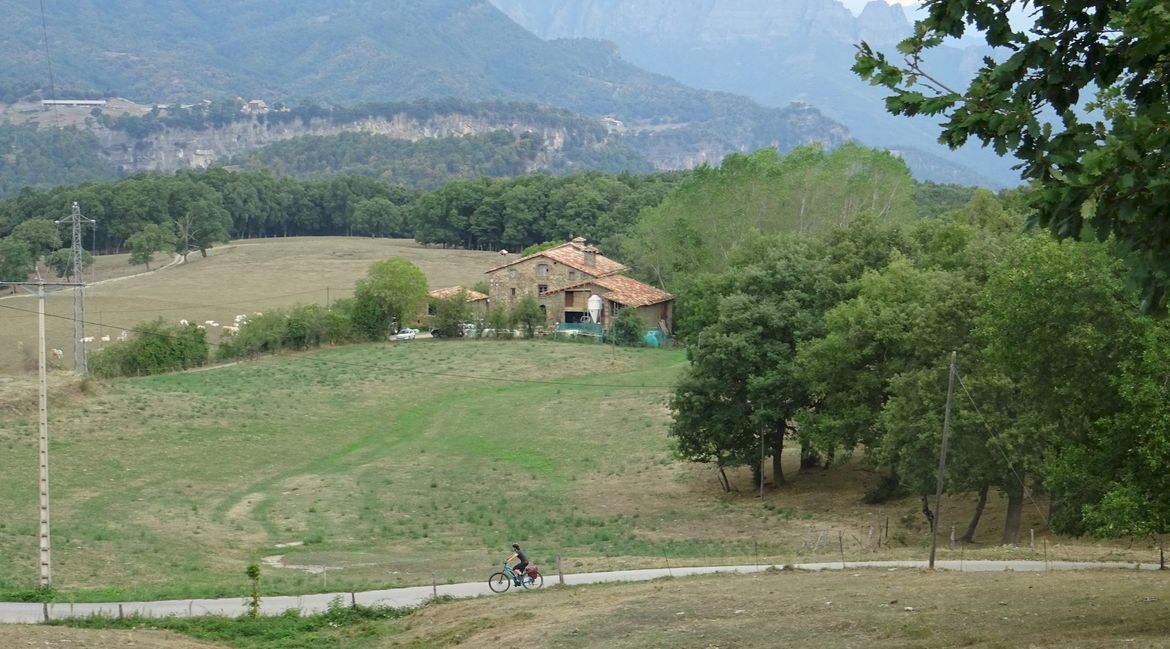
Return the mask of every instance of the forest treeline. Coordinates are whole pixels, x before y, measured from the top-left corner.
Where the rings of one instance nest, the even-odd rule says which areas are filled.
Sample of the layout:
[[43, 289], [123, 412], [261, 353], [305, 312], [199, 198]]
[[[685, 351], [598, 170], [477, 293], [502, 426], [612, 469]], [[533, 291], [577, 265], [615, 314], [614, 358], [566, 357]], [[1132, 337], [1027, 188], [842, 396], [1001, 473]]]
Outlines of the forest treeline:
[[[879, 191], [880, 196], [894, 195], [900, 215], [953, 207], [970, 196], [971, 188], [914, 183], [902, 163], [885, 153], [851, 145], [827, 152], [813, 145], [781, 157], [773, 150], [729, 156], [720, 172], [705, 166], [695, 171], [641, 174], [585, 172], [561, 176], [535, 174], [506, 178], [482, 178], [454, 181], [428, 192], [359, 175], [306, 181], [262, 172], [232, 172], [221, 168], [168, 174], [142, 174], [112, 182], [22, 190], [17, 196], [0, 200], [0, 239], [16, 237], [25, 242], [32, 258], [60, 247], [67, 238], [64, 225], [44, 225], [67, 216], [74, 201], [97, 226], [83, 236], [84, 246], [95, 254], [129, 251], [132, 238], [138, 243], [161, 250], [174, 245], [182, 253], [236, 238], [343, 235], [413, 238], [421, 243], [472, 249], [519, 250], [534, 244], [580, 236], [602, 243], [609, 255], [628, 256], [644, 276], [666, 287], [671, 270], [656, 255], [667, 254], [655, 248], [654, 236], [666, 242], [705, 236], [706, 243], [668, 263], [687, 267], [697, 256], [724, 255], [736, 242], [705, 235], [702, 229], [721, 222], [733, 223], [737, 202], [732, 195], [703, 187], [703, 178], [764, 167], [772, 181], [803, 193], [780, 203], [748, 201], [759, 214], [800, 204], [796, 218], [811, 226], [821, 219], [843, 219], [845, 210], [869, 210], [862, 195], [889, 182], [898, 188]], [[6, 276], [15, 276], [31, 262], [8, 257]], [[694, 223], [678, 225], [676, 212], [690, 214]], [[670, 195], [670, 204], [653, 211]]]
[[100, 144], [92, 133], [71, 127], [58, 129], [42, 129], [35, 126], [0, 123], [0, 197], [14, 195], [27, 186], [46, 188], [81, 179], [97, 181], [113, 180], [123, 175], [100, 156]]
[[482, 177], [512, 177], [534, 172], [563, 174], [585, 169], [615, 173], [649, 173], [653, 167], [629, 147], [619, 142], [600, 142], [582, 141], [579, 133], [567, 132], [563, 147], [550, 151], [545, 135], [533, 132], [513, 133], [504, 129], [482, 134], [412, 141], [388, 136], [356, 133], [322, 136], [304, 136], [276, 143], [232, 157], [227, 166], [244, 170], [267, 170], [277, 175], [301, 178], [318, 178], [349, 175], [362, 175], [421, 189], [434, 189], [452, 180]]
[[[64, 245], [66, 225], [51, 223], [68, 216], [75, 201], [85, 216], [98, 222], [96, 228], [85, 233], [83, 246], [98, 255], [126, 251], [132, 238], [144, 232], [156, 251], [179, 245], [181, 253], [237, 238], [308, 236], [369, 236], [417, 239], [421, 243], [475, 249], [520, 249], [536, 243], [584, 235], [594, 241], [612, 239], [626, 230], [644, 207], [657, 203], [687, 174], [674, 172], [640, 175], [587, 172], [563, 176], [535, 174], [513, 178], [486, 178], [452, 182], [430, 193], [358, 175], [322, 180], [300, 180], [257, 172], [235, 172], [213, 169], [205, 171], [138, 175], [110, 183], [91, 183], [40, 190], [25, 189], [14, 197], [0, 201], [0, 241], [9, 243], [0, 272], [7, 279], [22, 279], [34, 259]], [[13, 238], [21, 241], [29, 254], [17, 260]]]

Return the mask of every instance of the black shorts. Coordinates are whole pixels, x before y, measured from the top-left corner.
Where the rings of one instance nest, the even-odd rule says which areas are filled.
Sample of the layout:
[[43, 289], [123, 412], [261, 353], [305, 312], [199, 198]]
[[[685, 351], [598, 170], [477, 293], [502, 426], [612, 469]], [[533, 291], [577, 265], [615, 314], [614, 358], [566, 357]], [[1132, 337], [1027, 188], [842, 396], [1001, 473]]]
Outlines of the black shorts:
[[526, 562], [521, 562], [515, 565], [512, 569], [518, 578], [524, 576], [524, 570], [530, 563], [525, 561]]

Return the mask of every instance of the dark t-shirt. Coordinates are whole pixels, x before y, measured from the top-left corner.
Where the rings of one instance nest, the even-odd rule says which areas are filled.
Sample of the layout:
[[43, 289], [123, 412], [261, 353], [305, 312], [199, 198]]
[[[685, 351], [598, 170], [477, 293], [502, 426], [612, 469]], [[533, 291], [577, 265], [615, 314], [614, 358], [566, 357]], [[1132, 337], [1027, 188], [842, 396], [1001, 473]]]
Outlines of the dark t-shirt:
[[528, 563], [528, 558], [524, 552], [516, 547], [515, 551], [517, 556], [518, 561], [522, 563]]

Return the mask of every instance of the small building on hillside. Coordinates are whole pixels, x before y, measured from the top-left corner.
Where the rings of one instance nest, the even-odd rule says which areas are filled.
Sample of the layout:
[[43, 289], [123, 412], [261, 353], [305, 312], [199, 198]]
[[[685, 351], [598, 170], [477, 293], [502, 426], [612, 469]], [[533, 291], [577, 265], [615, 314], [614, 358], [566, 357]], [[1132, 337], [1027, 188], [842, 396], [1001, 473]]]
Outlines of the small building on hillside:
[[465, 292], [466, 298], [474, 318], [482, 318], [486, 312], [489, 300], [489, 296], [474, 290], [464, 288], [459, 286], [434, 290], [429, 292], [428, 309], [428, 315], [434, 315], [434, 302], [437, 300], [448, 300], [458, 295], [461, 291]]
[[265, 101], [258, 99], [252, 99], [244, 104], [241, 108], [241, 112], [248, 114], [263, 114], [269, 112], [270, 110]]
[[546, 324], [590, 322], [587, 300], [596, 293], [606, 302], [597, 324], [606, 326], [617, 311], [626, 307], [636, 307], [649, 328], [658, 328], [667, 334], [671, 331], [673, 295], [618, 273], [627, 268], [622, 264], [603, 255], [583, 238], [579, 237], [571, 241], [488, 270], [491, 305], [509, 308], [526, 295], [534, 296], [545, 315]]
[[673, 295], [647, 284], [622, 275], [611, 275], [592, 279], [551, 291], [545, 296], [560, 313], [560, 322], [568, 323], [587, 322], [592, 319], [588, 311], [588, 302], [591, 296], [597, 295], [602, 298], [602, 308], [598, 322], [604, 329], [622, 309], [634, 308], [648, 329], [658, 329], [665, 334], [670, 334], [673, 320]]

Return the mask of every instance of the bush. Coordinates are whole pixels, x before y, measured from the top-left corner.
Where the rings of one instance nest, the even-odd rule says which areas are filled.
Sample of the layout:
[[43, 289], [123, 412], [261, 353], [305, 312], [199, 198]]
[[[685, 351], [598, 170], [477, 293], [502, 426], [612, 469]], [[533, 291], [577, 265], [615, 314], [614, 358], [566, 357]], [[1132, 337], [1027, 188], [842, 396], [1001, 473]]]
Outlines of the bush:
[[621, 346], [642, 346], [646, 330], [646, 325], [634, 308], [625, 308], [618, 312], [614, 320], [610, 333], [613, 337], [615, 344]]
[[301, 350], [318, 347], [324, 344], [334, 344], [352, 341], [354, 336], [351, 320], [346, 312], [346, 304], [336, 309], [329, 309], [316, 304], [296, 306], [291, 309], [272, 311], [241, 323], [238, 334], [220, 340], [217, 356], [221, 361], [289, 350]]
[[167, 326], [161, 318], [153, 322], [134, 328], [134, 337], [123, 343], [116, 343], [94, 354], [90, 364], [92, 372], [97, 376], [106, 377], [151, 375], [202, 366], [208, 361], [210, 354], [205, 331], [193, 325]]

